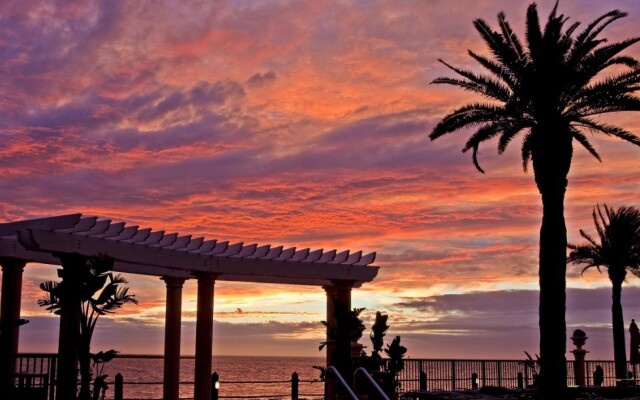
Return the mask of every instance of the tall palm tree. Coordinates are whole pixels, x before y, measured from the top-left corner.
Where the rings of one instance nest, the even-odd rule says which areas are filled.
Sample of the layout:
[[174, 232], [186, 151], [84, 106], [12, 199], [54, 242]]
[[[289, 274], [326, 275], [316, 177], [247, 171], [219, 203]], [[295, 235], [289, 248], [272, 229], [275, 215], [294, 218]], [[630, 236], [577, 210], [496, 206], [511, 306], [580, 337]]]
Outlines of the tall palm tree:
[[[469, 137], [462, 151], [472, 150], [472, 160], [478, 170], [483, 173], [477, 158], [480, 143], [498, 138], [498, 153], [502, 153], [518, 134], [522, 134], [521, 154], [524, 170], [532, 162], [536, 185], [541, 195], [543, 210], [539, 255], [539, 278], [540, 294], [539, 317], [542, 390], [550, 392], [566, 387], [566, 326], [565, 317], [566, 229], [564, 215], [564, 199], [575, 140], [600, 161], [600, 156], [585, 135], [585, 131], [601, 133], [640, 145], [640, 138], [622, 128], [595, 120], [594, 115], [620, 111], [640, 111], [640, 99], [632, 93], [640, 88], [640, 69], [636, 59], [618, 54], [640, 40], [636, 37], [617, 43], [608, 43], [598, 35], [610, 24], [628, 14], [617, 10], [611, 11], [596, 19], [574, 37], [580, 24], [576, 22], [566, 27], [568, 18], [557, 14], [557, 3], [542, 30], [540, 26], [536, 3], [528, 6], [526, 17], [526, 44], [522, 43], [506, 20], [504, 13], [498, 14], [499, 31], [494, 31], [483, 19], [474, 20], [474, 26], [491, 51], [491, 58], [468, 52], [489, 74], [484, 74], [458, 68], [440, 60], [446, 66], [458, 74], [458, 78], [442, 77], [435, 79], [432, 83], [453, 85], [484, 96], [486, 100], [465, 105], [445, 116], [430, 132], [431, 140], [465, 128], [472, 128], [476, 131]], [[616, 73], [596, 80], [601, 71], [614, 66]]]
[[105, 255], [99, 255], [92, 257], [84, 257], [78, 254], [65, 255], [65, 260], [74, 260], [68, 263], [74, 268], [58, 270], [63, 279], [61, 282], [53, 281], [47, 281], [40, 284], [40, 288], [45, 292], [45, 296], [37, 301], [39, 305], [49, 311], [59, 315], [66, 313], [79, 313], [79, 330], [77, 334], [76, 350], [80, 368], [80, 377], [81, 385], [78, 398], [82, 400], [90, 400], [92, 396], [90, 385], [92, 378], [92, 372], [90, 364], [92, 359], [91, 348], [91, 342], [94, 330], [99, 316], [113, 313], [127, 303], [138, 303], [134, 295], [128, 294], [128, 288], [119, 286], [128, 281], [121, 276], [112, 274], [114, 259]]
[[625, 332], [621, 299], [622, 286], [628, 270], [637, 276], [640, 276], [640, 211], [632, 207], [621, 207], [617, 210], [604, 206], [604, 214], [599, 206], [593, 211], [593, 220], [599, 239], [599, 243], [583, 230], [579, 230], [581, 235], [588, 243], [578, 245], [574, 244], [567, 245], [571, 250], [567, 261], [579, 265], [585, 265], [583, 272], [590, 268], [595, 267], [601, 272], [600, 267], [606, 267], [612, 286], [612, 319], [614, 354], [616, 378], [625, 379], [627, 371], [625, 344]]

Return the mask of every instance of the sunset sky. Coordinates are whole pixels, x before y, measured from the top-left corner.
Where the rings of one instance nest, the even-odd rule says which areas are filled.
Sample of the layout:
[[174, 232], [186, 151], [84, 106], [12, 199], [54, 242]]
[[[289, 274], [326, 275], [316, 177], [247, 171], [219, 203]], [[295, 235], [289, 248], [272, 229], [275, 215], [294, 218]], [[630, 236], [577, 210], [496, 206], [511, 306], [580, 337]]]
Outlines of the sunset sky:
[[[480, 159], [487, 174], [479, 174], [462, 148], [469, 131], [431, 142], [427, 135], [443, 115], [474, 97], [454, 88], [429, 85], [435, 77], [451, 74], [437, 61], [438, 57], [458, 66], [477, 68], [465, 51], [489, 55], [471, 22], [481, 17], [494, 26], [501, 9], [522, 37], [527, 2], [506, 0], [340, 1], [44, 1], [3, 0], [0, 4], [0, 213], [2, 222], [79, 212], [161, 230], [248, 243], [375, 252], [380, 271], [375, 281], [353, 291], [353, 307], [367, 307], [364, 317], [369, 328], [376, 310], [389, 313], [390, 336], [401, 335], [411, 357], [521, 359], [523, 351], [538, 352], [537, 305], [537, 258], [541, 205], [532, 174], [522, 171], [518, 141], [500, 157], [493, 141], [481, 148]], [[215, 287], [214, 354], [323, 356], [316, 348], [323, 337], [325, 298], [322, 288], [220, 282]], [[640, 206], [640, 148], [598, 135], [590, 138], [602, 156], [601, 164], [577, 146], [565, 205], [569, 241], [579, 241], [578, 229], [594, 232], [591, 213], [596, 204]], [[140, 302], [98, 322], [93, 350], [115, 349], [128, 353], [162, 353], [165, 284], [159, 279], [128, 274], [129, 286]], [[605, 274], [568, 267], [568, 333], [579, 327], [587, 332], [588, 358], [612, 359], [610, 284]], [[22, 316], [32, 321], [21, 329], [20, 351], [56, 351], [58, 319], [37, 306], [38, 282], [56, 278], [55, 267], [29, 264], [24, 272]], [[612, 8], [629, 12], [630, 16], [607, 28], [603, 36], [616, 41], [639, 35], [640, 1], [560, 0], [560, 12], [586, 24]], [[194, 354], [195, 281], [184, 284], [182, 354]], [[640, 281], [631, 276], [623, 289], [625, 324], [640, 316]], [[640, 136], [640, 114], [626, 113], [607, 118]], [[545, 20], [555, 0], [537, 2]], [[640, 59], [640, 44], [625, 53]]]

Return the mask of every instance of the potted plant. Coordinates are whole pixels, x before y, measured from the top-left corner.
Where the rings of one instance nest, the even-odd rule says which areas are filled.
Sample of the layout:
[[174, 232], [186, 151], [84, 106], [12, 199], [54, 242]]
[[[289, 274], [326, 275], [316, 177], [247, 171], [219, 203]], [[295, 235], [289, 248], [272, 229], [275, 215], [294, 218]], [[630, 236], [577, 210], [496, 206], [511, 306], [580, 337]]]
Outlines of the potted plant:
[[392, 377], [392, 391], [388, 392], [389, 397], [397, 397], [397, 390], [401, 385], [398, 379], [398, 375], [404, 368], [404, 361], [403, 359], [408, 349], [400, 344], [401, 337], [397, 335], [387, 347], [384, 351], [389, 358], [387, 366], [387, 370]]

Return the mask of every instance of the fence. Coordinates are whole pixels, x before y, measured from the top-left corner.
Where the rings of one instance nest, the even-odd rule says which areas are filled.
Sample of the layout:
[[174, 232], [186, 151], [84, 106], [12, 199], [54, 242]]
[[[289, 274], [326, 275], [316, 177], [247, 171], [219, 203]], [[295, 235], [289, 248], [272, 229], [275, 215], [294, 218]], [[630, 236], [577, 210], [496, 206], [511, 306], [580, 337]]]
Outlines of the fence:
[[[404, 368], [399, 375], [400, 392], [408, 392], [422, 389], [430, 391], [449, 391], [473, 389], [480, 387], [493, 386], [509, 388], [526, 387], [533, 384], [536, 365], [526, 361], [510, 360], [461, 360], [431, 359], [406, 359]], [[14, 375], [14, 383], [16, 390], [43, 393], [34, 398], [45, 400], [54, 398], [56, 362], [56, 355], [28, 353], [19, 355], [16, 359], [16, 371]], [[300, 397], [322, 397], [320, 385], [316, 381], [298, 380], [296, 375], [289, 380], [269, 381], [227, 381], [221, 376], [223, 385], [252, 385], [259, 394], [254, 396], [244, 395], [239, 397], [250, 398], [297, 398], [293, 395], [298, 391]], [[586, 372], [586, 386], [594, 385], [593, 374], [598, 365], [602, 367], [604, 374], [603, 386], [616, 386], [614, 361], [602, 360], [590, 360], [585, 362]], [[157, 380], [149, 381], [133, 381], [130, 376], [124, 376], [123, 389], [126, 398], [133, 400], [131, 396], [127, 396], [128, 388], [144, 386], [156, 388], [150, 392], [161, 392], [162, 382]], [[567, 384], [572, 387], [575, 383], [573, 361], [567, 361], [568, 379]], [[189, 397], [193, 381], [180, 381]], [[628, 364], [628, 368], [634, 378], [638, 377], [638, 367]], [[275, 385], [273, 391], [268, 392], [265, 385]], [[311, 390], [314, 382], [318, 390]], [[17, 398], [28, 398], [23, 396], [13, 396]], [[130, 359], [137, 356], [125, 356]], [[218, 396], [222, 399], [230, 396]], [[153, 358], [161, 359], [162, 355]]]
[[[431, 391], [445, 391], [466, 390], [480, 387], [493, 386], [508, 388], [528, 387], [533, 384], [534, 375], [537, 367], [526, 361], [508, 360], [450, 360], [406, 359], [404, 368], [400, 373], [399, 378], [402, 392], [424, 389]], [[604, 372], [604, 379], [603, 386], [616, 386], [614, 361], [605, 360], [591, 360], [585, 362], [586, 370], [586, 386], [594, 386], [593, 375], [597, 365], [601, 366]], [[567, 369], [568, 375], [567, 386], [575, 386], [574, 361], [567, 361]], [[637, 380], [639, 369], [637, 365], [628, 364], [628, 369], [633, 377]], [[424, 373], [422, 386], [420, 382], [421, 372]]]

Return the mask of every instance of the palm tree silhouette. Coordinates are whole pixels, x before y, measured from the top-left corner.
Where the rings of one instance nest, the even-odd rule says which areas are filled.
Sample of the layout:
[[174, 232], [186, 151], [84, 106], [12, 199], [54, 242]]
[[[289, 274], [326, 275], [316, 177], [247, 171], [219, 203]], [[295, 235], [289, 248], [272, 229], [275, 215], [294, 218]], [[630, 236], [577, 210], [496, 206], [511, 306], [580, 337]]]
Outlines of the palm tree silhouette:
[[[640, 86], [640, 69], [636, 59], [618, 54], [640, 40], [635, 38], [609, 44], [598, 36], [610, 24], [628, 14], [617, 10], [611, 11], [596, 19], [573, 38], [580, 24], [575, 22], [564, 29], [568, 18], [557, 14], [557, 3], [550, 14], [543, 31], [540, 26], [536, 3], [528, 6], [526, 17], [526, 47], [517, 37], [502, 12], [498, 14], [499, 31], [495, 31], [482, 19], [474, 20], [474, 26], [493, 54], [490, 58], [468, 51], [469, 55], [490, 73], [485, 75], [458, 68], [439, 60], [461, 77], [456, 78], [440, 77], [431, 83], [453, 85], [484, 96], [487, 100], [466, 105], [445, 116], [430, 133], [431, 140], [464, 128], [474, 128], [462, 151], [472, 150], [472, 160], [477, 169], [482, 172], [477, 156], [480, 144], [494, 138], [498, 138], [498, 154], [502, 153], [519, 133], [523, 134], [521, 149], [524, 172], [532, 161], [535, 181], [542, 198], [543, 212], [540, 235], [539, 268], [540, 303], [539, 310], [541, 381], [543, 391], [553, 392], [566, 387], [566, 330], [565, 313], [566, 265], [566, 229], [564, 215], [564, 199], [575, 140], [600, 161], [600, 156], [585, 135], [585, 131], [598, 132], [640, 145], [639, 137], [619, 127], [594, 120], [593, 115], [621, 111], [640, 111], [640, 99], [633, 94]], [[600, 72], [612, 66], [617, 68], [617, 73], [596, 81]]]
[[134, 295], [128, 293], [128, 288], [120, 285], [128, 282], [125, 278], [111, 273], [115, 259], [103, 254], [91, 257], [85, 257], [78, 254], [64, 255], [65, 260], [73, 260], [73, 270], [59, 270], [59, 275], [63, 277], [63, 281], [46, 281], [41, 283], [40, 287], [45, 293], [43, 298], [38, 299], [38, 305], [58, 315], [65, 313], [79, 313], [78, 335], [76, 345], [77, 355], [80, 366], [80, 381], [81, 385], [78, 400], [90, 400], [92, 396], [90, 386], [92, 378], [92, 372], [90, 365], [92, 359], [91, 346], [92, 337], [97, 321], [100, 316], [113, 313], [127, 303], [138, 303]]
[[604, 214], [599, 206], [593, 211], [594, 224], [599, 238], [599, 243], [583, 230], [580, 230], [580, 235], [588, 242], [580, 245], [571, 244], [567, 246], [572, 250], [568, 257], [568, 262], [584, 266], [583, 273], [588, 269], [594, 267], [601, 272], [600, 267], [606, 267], [612, 286], [612, 319], [614, 354], [616, 378], [625, 379], [627, 371], [625, 344], [625, 332], [621, 299], [622, 286], [628, 270], [636, 276], [640, 276], [640, 211], [632, 207], [621, 207], [617, 210], [604, 206]]

